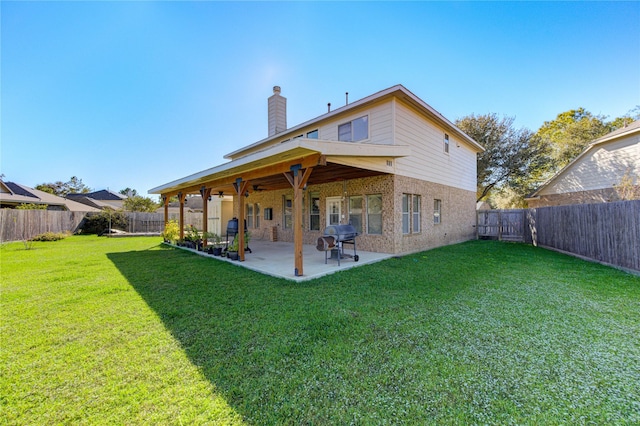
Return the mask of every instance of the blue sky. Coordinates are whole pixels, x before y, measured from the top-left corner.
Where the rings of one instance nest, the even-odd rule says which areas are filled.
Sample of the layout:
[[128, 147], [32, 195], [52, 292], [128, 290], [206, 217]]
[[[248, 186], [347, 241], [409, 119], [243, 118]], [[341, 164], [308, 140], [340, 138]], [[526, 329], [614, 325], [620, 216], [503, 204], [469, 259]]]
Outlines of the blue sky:
[[267, 99], [276, 84], [288, 100], [288, 123], [290, 127], [325, 113], [329, 101], [335, 108], [344, 104], [347, 90], [352, 101], [400, 83], [451, 120], [471, 114], [493, 113], [516, 117], [515, 126], [535, 130], [561, 112], [580, 107], [611, 117], [623, 115], [640, 103], [640, 2], [133, 2], [2, 2], [1, 7], [1, 136], [0, 167], [5, 179], [31, 186], [78, 176], [90, 188], [119, 190], [129, 186], [144, 194], [151, 188], [225, 162], [223, 155], [267, 136]]

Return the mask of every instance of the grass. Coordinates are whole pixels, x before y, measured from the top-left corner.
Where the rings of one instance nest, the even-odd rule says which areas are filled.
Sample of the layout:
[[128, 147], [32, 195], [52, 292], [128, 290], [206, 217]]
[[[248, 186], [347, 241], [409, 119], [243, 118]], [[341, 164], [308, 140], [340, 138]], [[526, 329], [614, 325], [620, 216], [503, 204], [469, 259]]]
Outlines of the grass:
[[55, 242], [37, 242], [30, 251], [18, 243], [1, 246], [1, 424], [541, 424], [638, 424], [640, 417], [640, 277], [526, 245], [475, 241], [394, 259], [299, 284], [269, 277], [162, 245], [154, 238], [109, 239], [86, 236]]

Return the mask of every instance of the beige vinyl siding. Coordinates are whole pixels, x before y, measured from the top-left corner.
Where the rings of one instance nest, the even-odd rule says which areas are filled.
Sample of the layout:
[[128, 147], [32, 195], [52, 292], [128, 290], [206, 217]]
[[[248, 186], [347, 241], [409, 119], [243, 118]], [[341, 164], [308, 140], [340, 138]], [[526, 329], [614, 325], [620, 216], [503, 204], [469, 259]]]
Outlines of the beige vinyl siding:
[[[474, 192], [476, 188], [476, 152], [460, 140], [453, 132], [446, 130], [424, 116], [417, 114], [415, 110], [401, 101], [397, 101], [395, 108], [396, 113], [395, 120], [396, 137], [394, 142], [399, 145], [408, 145], [412, 147], [412, 156], [396, 159], [396, 174], [433, 182]], [[444, 133], [449, 135], [450, 146], [449, 153], [444, 152]]]
[[540, 191], [539, 195], [546, 195], [571, 192], [587, 191], [608, 188], [612, 188], [614, 184], [618, 184], [627, 170], [633, 175], [640, 176], [640, 136], [636, 135], [596, 146], [570, 166], [549, 185]]
[[387, 101], [385, 102], [380, 102], [371, 106], [352, 111], [347, 115], [342, 115], [335, 119], [322, 124], [319, 128], [320, 138], [324, 140], [329, 140], [338, 141], [338, 126], [342, 124], [366, 115], [368, 116], [369, 132], [369, 138], [355, 143], [360, 143], [365, 144], [369, 143], [374, 144], [384, 144], [389, 145], [393, 144], [393, 126], [392, 124], [393, 118], [391, 102]]
[[[386, 173], [394, 173], [394, 169], [395, 159], [382, 157], [363, 157], [341, 156], [329, 156], [326, 161], [333, 163], [370, 170], [380, 171]], [[387, 161], [391, 161], [391, 166], [387, 165]]]

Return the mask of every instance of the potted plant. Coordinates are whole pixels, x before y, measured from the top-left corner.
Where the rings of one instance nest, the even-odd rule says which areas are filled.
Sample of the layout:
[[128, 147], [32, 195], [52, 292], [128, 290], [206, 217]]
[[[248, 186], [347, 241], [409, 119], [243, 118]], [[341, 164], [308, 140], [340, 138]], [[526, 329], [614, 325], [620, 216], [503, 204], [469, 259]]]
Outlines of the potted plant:
[[233, 239], [227, 250], [227, 257], [232, 260], [238, 260], [238, 248], [239, 250], [238, 244], [239, 244], [237, 236], [237, 234]]
[[187, 232], [184, 238], [186, 246], [192, 249], [197, 249], [202, 250], [202, 240], [199, 231], [192, 225], [188, 225]]
[[222, 253], [222, 238], [216, 233], [207, 232], [203, 234], [203, 239], [205, 239], [209, 242], [212, 243], [212, 247], [208, 248], [207, 252], [215, 256], [220, 256]]

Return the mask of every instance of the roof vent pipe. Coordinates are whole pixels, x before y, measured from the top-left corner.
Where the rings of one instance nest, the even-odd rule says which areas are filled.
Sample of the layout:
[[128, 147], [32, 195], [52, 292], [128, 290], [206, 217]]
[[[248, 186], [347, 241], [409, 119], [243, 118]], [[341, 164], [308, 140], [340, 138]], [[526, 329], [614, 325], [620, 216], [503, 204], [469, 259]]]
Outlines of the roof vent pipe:
[[330, 110], [331, 106], [331, 103], [328, 103], [327, 105], [328, 109], [327, 113], [328, 112], [332, 111]]
[[347, 92], [345, 92], [346, 100], [346, 105], [350, 104], [349, 103], [349, 97], [348, 99], [349, 93]]

